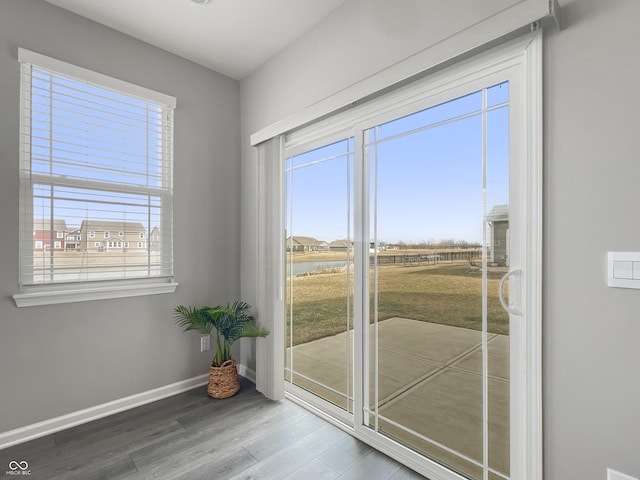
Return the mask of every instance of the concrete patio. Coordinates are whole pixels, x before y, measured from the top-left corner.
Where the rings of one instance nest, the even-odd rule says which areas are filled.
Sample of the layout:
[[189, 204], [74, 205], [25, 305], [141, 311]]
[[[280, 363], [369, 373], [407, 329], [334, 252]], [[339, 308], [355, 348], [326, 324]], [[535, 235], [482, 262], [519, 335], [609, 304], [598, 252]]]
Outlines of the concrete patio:
[[[379, 347], [378, 406], [380, 415], [406, 427], [477, 462], [482, 462], [482, 345], [479, 331], [400, 318], [392, 318], [379, 323], [378, 334]], [[293, 375], [295, 383], [346, 409], [347, 331], [338, 335], [296, 346], [292, 352], [295, 372], [330, 387], [330, 390], [297, 375]], [[509, 469], [509, 337], [505, 335], [488, 334], [489, 437], [489, 465], [492, 470], [508, 475]], [[383, 433], [471, 478], [482, 478], [482, 470], [472, 463], [381, 419], [379, 428]], [[370, 406], [374, 411], [373, 378], [370, 387]], [[497, 480], [503, 477], [491, 474], [490, 478]]]

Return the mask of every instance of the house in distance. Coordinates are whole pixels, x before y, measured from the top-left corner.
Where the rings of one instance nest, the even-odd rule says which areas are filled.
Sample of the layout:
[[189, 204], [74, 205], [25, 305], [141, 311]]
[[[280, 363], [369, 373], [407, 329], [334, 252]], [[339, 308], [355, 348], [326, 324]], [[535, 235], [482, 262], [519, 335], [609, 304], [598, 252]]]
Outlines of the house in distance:
[[65, 249], [65, 236], [67, 229], [66, 222], [63, 220], [34, 219], [33, 226], [34, 251], [49, 251], [52, 249], [56, 251], [61, 251]]
[[487, 216], [487, 221], [490, 227], [490, 263], [508, 267], [509, 263], [508, 255], [509, 229], [509, 207], [506, 203], [502, 205], [495, 205], [491, 210]]
[[118, 250], [143, 250], [147, 249], [147, 243], [148, 239], [146, 230], [142, 223], [138, 222], [107, 221], [87, 220], [83, 220], [80, 229], [80, 240], [78, 249], [87, 252], [104, 252]]

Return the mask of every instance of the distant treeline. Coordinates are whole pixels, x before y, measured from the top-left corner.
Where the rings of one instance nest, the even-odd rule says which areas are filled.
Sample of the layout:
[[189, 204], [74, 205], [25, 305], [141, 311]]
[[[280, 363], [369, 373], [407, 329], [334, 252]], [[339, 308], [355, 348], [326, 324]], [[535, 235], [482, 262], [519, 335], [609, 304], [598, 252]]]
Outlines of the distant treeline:
[[400, 241], [394, 244], [388, 244], [388, 246], [394, 246], [400, 249], [435, 249], [458, 248], [464, 249], [471, 248], [480, 248], [482, 244], [475, 242], [470, 242], [462, 240], [447, 239], [436, 241], [431, 241], [409, 242]]

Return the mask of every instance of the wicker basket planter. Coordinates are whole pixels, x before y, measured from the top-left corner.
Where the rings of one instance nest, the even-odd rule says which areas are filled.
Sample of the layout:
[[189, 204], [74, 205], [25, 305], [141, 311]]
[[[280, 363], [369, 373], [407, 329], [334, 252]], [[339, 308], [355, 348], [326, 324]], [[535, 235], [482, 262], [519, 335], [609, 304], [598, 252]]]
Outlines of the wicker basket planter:
[[254, 317], [247, 312], [251, 305], [241, 301], [235, 301], [233, 305], [210, 307], [194, 307], [179, 305], [174, 308], [175, 322], [186, 331], [196, 331], [206, 335], [213, 335], [216, 347], [210, 368], [208, 387], [208, 395], [217, 399], [223, 399], [233, 396], [240, 388], [236, 363], [231, 357], [231, 348], [233, 343], [241, 338], [254, 338], [267, 336], [268, 332], [256, 326]]
[[211, 366], [210, 369], [208, 387], [208, 395], [213, 398], [222, 399], [230, 397], [237, 393], [240, 387], [237, 370], [236, 362], [231, 359], [226, 361], [219, 367]]

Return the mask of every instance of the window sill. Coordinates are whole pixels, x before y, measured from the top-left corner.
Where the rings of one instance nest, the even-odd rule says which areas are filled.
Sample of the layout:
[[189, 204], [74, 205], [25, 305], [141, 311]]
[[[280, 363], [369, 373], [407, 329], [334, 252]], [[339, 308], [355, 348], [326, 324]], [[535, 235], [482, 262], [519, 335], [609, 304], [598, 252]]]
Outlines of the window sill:
[[17, 307], [23, 307], [47, 305], [107, 299], [141, 296], [159, 294], [174, 293], [179, 284], [171, 281], [148, 283], [120, 283], [116, 285], [103, 285], [80, 286], [76, 285], [70, 286], [60, 286], [39, 288], [12, 295]]

